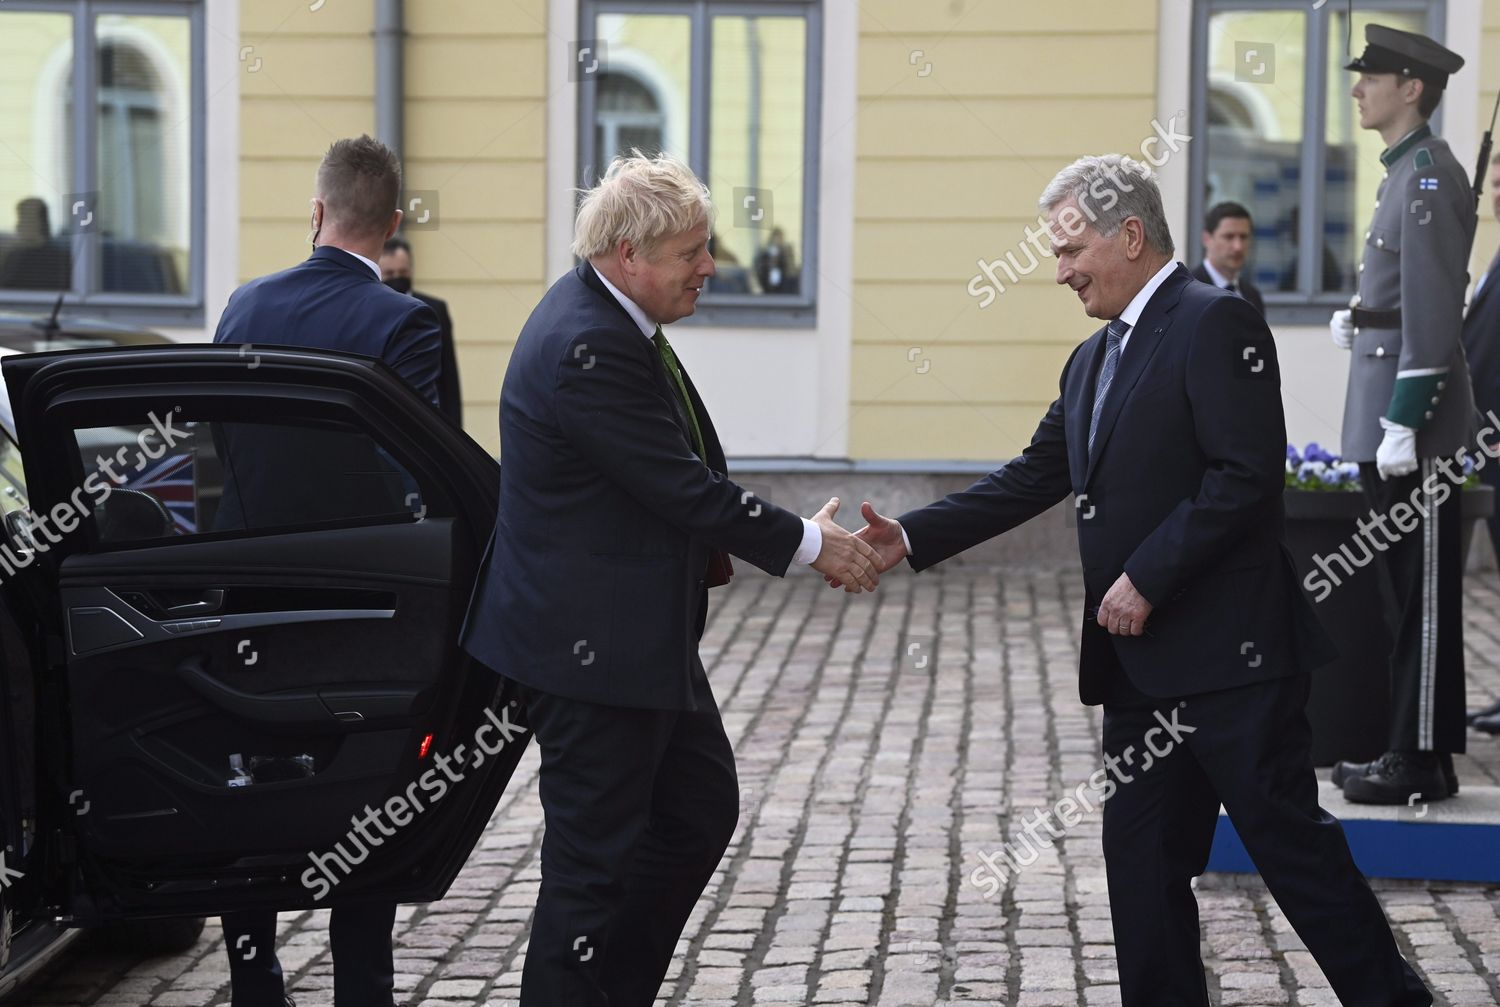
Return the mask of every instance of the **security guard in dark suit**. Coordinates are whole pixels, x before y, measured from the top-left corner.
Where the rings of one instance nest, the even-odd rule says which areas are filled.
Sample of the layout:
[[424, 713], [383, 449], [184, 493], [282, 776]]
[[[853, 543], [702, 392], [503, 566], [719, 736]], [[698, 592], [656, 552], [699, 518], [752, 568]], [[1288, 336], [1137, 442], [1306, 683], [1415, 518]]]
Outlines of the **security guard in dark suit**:
[[1462, 452], [1474, 450], [1474, 404], [1467, 365], [1460, 338], [1469, 253], [1476, 224], [1468, 176], [1443, 140], [1428, 126], [1450, 74], [1461, 68], [1464, 59], [1427, 37], [1372, 24], [1366, 27], [1366, 51], [1346, 67], [1361, 74], [1351, 92], [1358, 103], [1362, 127], [1379, 131], [1388, 146], [1380, 156], [1387, 173], [1379, 187], [1351, 309], [1336, 313], [1330, 325], [1336, 344], [1352, 351], [1343, 427], [1343, 457], [1359, 464], [1366, 500], [1377, 515], [1386, 515], [1401, 534], [1379, 556], [1397, 607], [1391, 660], [1391, 720], [1388, 752], [1372, 763], [1339, 763], [1333, 777], [1351, 801], [1386, 804], [1442, 799], [1457, 791], [1450, 755], [1465, 749], [1460, 493]]

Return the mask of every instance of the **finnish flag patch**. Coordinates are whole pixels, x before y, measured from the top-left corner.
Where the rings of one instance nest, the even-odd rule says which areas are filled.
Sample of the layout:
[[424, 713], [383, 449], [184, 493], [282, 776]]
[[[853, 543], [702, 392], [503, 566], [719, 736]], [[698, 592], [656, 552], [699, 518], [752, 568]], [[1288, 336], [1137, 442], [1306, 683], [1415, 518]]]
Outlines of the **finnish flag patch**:
[[1438, 179], [1434, 178], [1422, 178], [1418, 180], [1420, 189], [1425, 190], [1434, 190], [1438, 189]]

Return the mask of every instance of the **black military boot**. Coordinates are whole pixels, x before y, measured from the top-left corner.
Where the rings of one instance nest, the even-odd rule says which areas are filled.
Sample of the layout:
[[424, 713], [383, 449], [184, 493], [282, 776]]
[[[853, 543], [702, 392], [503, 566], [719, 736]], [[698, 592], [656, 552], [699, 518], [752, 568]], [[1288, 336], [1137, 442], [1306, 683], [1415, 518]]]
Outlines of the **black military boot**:
[[[1329, 781], [1342, 789], [1347, 779], [1353, 776], [1367, 776], [1374, 771], [1380, 760], [1368, 762], [1354, 762], [1341, 760], [1334, 765]], [[1448, 796], [1457, 796], [1459, 792], [1459, 784], [1451, 753], [1439, 753], [1439, 761], [1447, 786]]]
[[1392, 805], [1409, 805], [1417, 800], [1431, 802], [1450, 797], [1450, 784], [1438, 752], [1392, 751], [1385, 754], [1367, 767], [1368, 771], [1362, 774], [1348, 772], [1342, 784], [1345, 798], [1354, 803]]
[[1492, 718], [1500, 716], [1500, 698], [1498, 698], [1482, 709], [1471, 711], [1466, 715], [1467, 722], [1472, 726], [1478, 720]]

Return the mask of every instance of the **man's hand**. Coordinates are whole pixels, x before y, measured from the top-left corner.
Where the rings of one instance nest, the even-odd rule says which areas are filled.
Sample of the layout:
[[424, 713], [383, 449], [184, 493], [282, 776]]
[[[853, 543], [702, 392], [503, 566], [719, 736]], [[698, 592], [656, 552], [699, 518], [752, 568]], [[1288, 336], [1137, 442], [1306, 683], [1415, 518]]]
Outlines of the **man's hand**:
[[908, 555], [901, 526], [897, 521], [881, 516], [867, 500], [862, 504], [861, 513], [868, 524], [855, 535], [873, 547], [877, 555], [877, 571], [883, 573], [893, 567]]
[[1377, 469], [1382, 480], [1407, 475], [1417, 470], [1418, 466], [1415, 450], [1415, 430], [1382, 418], [1380, 422], [1385, 433], [1376, 455]]
[[[908, 555], [902, 528], [897, 521], [882, 517], [867, 500], [862, 505], [861, 512], [868, 524], [855, 534], [856, 538], [868, 543], [876, 552], [876, 572], [885, 573]], [[832, 576], [824, 576], [833, 588], [841, 587], [841, 582]]]
[[822, 535], [822, 548], [812, 566], [835, 586], [843, 586], [847, 593], [858, 593], [862, 590], [874, 591], [879, 581], [878, 558], [874, 547], [838, 525], [834, 519], [840, 504], [839, 498], [833, 496], [811, 520], [818, 525]]
[[1110, 633], [1116, 635], [1141, 636], [1145, 631], [1146, 622], [1153, 607], [1135, 588], [1127, 575], [1123, 572], [1106, 594], [1099, 607], [1097, 622]]
[[1352, 314], [1349, 309], [1335, 311], [1330, 321], [1329, 326], [1332, 340], [1335, 346], [1341, 349], [1347, 350], [1351, 349], [1354, 335], [1354, 327], [1352, 321]]

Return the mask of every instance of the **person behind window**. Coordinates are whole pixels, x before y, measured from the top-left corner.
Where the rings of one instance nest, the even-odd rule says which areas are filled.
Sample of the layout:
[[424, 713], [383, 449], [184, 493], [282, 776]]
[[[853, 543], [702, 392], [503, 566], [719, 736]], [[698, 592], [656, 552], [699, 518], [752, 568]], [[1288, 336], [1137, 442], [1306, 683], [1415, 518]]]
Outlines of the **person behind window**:
[[30, 290], [65, 290], [71, 286], [71, 256], [67, 244], [56, 239], [52, 233], [49, 210], [45, 201], [38, 197], [27, 197], [17, 203], [15, 236], [0, 263], [0, 288]]
[[1206, 215], [1201, 239], [1205, 258], [1193, 272], [1195, 278], [1234, 293], [1248, 301], [1264, 316], [1264, 303], [1260, 290], [1250, 280], [1244, 269], [1253, 241], [1253, 226], [1249, 211], [1239, 203], [1227, 201], [1214, 205]]
[[382, 281], [389, 287], [403, 294], [408, 294], [430, 307], [438, 318], [442, 337], [442, 352], [437, 390], [439, 410], [456, 424], [461, 426], [463, 422], [463, 406], [460, 387], [452, 320], [446, 302], [434, 296], [414, 289], [414, 258], [410, 243], [398, 234], [385, 241], [379, 261]]
[[763, 292], [769, 294], [797, 294], [800, 288], [800, 279], [794, 253], [781, 228], [772, 229], [768, 243], [760, 249], [755, 258], [756, 277]]

